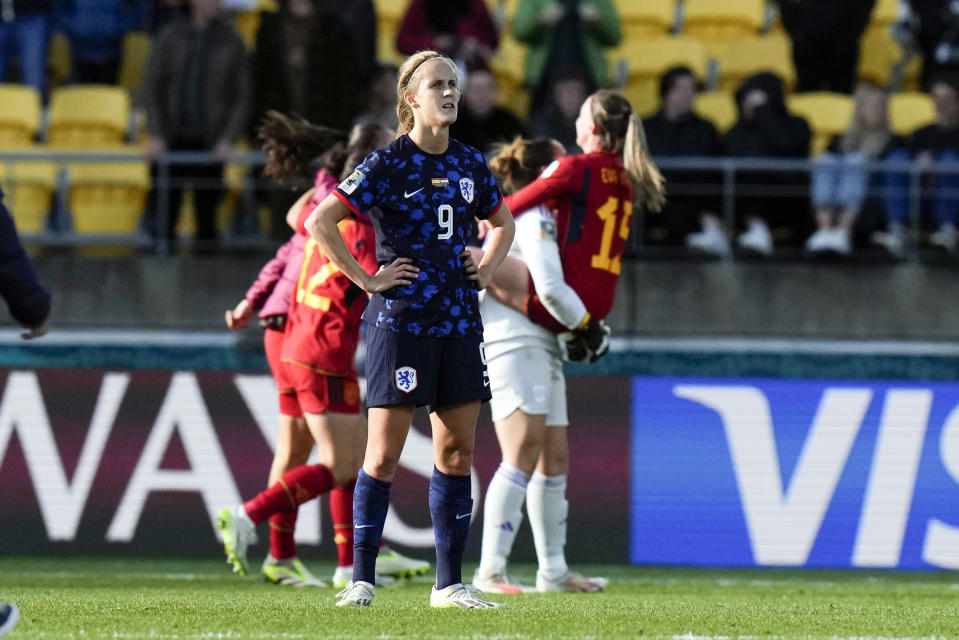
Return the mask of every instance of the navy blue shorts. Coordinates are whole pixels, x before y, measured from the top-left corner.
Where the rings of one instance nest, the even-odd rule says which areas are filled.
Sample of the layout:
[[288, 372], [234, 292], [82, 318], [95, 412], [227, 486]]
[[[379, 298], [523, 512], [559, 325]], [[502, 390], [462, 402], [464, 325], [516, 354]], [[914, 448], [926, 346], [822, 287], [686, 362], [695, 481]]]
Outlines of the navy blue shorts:
[[430, 411], [450, 405], [472, 401], [489, 402], [491, 395], [482, 337], [444, 338], [425, 337], [391, 331], [368, 325], [366, 370], [367, 382], [367, 407], [406, 405], [427, 406]]

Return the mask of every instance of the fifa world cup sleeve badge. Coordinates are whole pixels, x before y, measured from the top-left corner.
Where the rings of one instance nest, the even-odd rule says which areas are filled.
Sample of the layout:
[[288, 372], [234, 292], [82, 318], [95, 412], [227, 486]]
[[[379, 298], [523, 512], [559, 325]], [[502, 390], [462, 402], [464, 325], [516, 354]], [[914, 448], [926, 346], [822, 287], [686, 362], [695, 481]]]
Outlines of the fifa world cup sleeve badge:
[[417, 388], [418, 384], [417, 377], [417, 373], [415, 369], [409, 366], [405, 366], [395, 370], [395, 382], [397, 389], [408, 394]]
[[460, 191], [465, 200], [469, 203], [472, 203], [475, 195], [474, 183], [472, 179], [468, 178], [462, 178], [459, 182]]

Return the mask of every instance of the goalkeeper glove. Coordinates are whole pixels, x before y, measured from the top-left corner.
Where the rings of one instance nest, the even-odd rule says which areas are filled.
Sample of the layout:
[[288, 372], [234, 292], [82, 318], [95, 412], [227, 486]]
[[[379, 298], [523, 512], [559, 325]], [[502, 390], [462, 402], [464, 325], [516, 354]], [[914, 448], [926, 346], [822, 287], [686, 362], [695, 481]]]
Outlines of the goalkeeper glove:
[[589, 317], [587, 321], [581, 328], [559, 334], [560, 347], [563, 359], [572, 362], [584, 362], [593, 363], [609, 351], [609, 337], [612, 330], [601, 320], [597, 321]]

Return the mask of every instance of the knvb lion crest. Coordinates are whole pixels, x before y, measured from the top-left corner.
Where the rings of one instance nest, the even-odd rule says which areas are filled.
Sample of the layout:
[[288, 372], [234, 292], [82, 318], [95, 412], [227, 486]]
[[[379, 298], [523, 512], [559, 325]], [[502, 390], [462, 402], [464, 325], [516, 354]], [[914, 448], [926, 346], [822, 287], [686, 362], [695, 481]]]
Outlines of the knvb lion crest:
[[464, 198], [468, 203], [472, 203], [475, 193], [473, 180], [469, 178], [462, 178], [459, 182], [460, 191]]
[[397, 388], [407, 394], [417, 388], [418, 383], [416, 370], [411, 367], [405, 366], [395, 370], [395, 383]]

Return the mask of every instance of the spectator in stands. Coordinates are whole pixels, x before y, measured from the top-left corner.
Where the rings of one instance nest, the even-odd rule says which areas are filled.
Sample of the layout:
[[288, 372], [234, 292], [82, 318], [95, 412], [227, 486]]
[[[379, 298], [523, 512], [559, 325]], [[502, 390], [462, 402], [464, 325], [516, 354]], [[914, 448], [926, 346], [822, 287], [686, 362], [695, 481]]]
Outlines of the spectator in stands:
[[907, 19], [898, 24], [894, 32], [905, 49], [911, 51], [917, 49], [922, 58], [921, 87], [925, 90], [931, 90], [931, 83], [943, 72], [959, 72], [959, 5], [951, 0], [909, 0], [908, 4], [911, 12], [906, 15]]
[[[817, 229], [806, 241], [806, 250], [814, 254], [831, 253], [847, 255], [851, 252], [853, 225], [867, 198], [869, 187], [873, 180], [868, 170], [868, 163], [882, 158], [902, 142], [892, 133], [888, 119], [887, 105], [888, 97], [884, 90], [873, 85], [861, 85], [856, 89], [853, 115], [848, 130], [833, 138], [827, 150], [820, 156], [812, 173], [812, 199]], [[895, 255], [902, 256], [903, 242], [896, 243], [898, 236], [874, 234], [874, 240]]]
[[491, 152], [491, 146], [496, 143], [507, 142], [524, 135], [524, 127], [519, 118], [509, 110], [497, 105], [498, 95], [496, 77], [485, 64], [480, 63], [473, 66], [469, 72], [460, 103], [456, 122], [450, 129], [450, 136], [464, 143], [480, 150], [485, 154]]
[[859, 54], [859, 41], [867, 25], [876, 0], [777, 0], [783, 25], [791, 37], [794, 62], [797, 74], [797, 91], [834, 91], [848, 94], [853, 90]]
[[575, 123], [582, 105], [590, 94], [587, 87], [587, 82], [579, 75], [575, 74], [557, 78], [550, 88], [550, 94], [540, 107], [534, 111], [530, 118], [533, 137], [545, 137], [554, 139], [562, 143], [569, 153], [581, 153], [576, 143], [576, 132]]
[[[784, 102], [783, 83], [774, 73], [762, 72], [747, 78], [735, 93], [740, 118], [727, 133], [724, 143], [724, 152], [728, 155], [741, 157], [808, 158], [812, 134], [808, 123], [802, 118], [789, 113]], [[745, 221], [748, 230], [737, 239], [741, 248], [765, 256], [772, 255], [773, 243], [770, 225], [782, 224], [789, 227], [793, 236], [805, 235], [796, 226], [796, 220], [808, 220], [807, 204], [788, 195], [789, 188], [801, 185], [806, 179], [800, 174], [753, 171], [737, 172], [737, 192], [736, 207], [738, 216]], [[742, 192], [761, 185], [766, 191], [781, 190], [787, 197], [758, 196]]]
[[[148, 214], [148, 227], [155, 236], [165, 233], [171, 244], [174, 239], [185, 182], [193, 182], [196, 223], [196, 248], [202, 250], [213, 248], [216, 243], [215, 213], [223, 190], [223, 164], [234, 144], [245, 130], [250, 109], [251, 85], [246, 49], [238, 32], [220, 16], [219, 0], [191, 0], [191, 17], [170, 23], [156, 38], [145, 66], [143, 86], [149, 136], [147, 156], [154, 163], [168, 150], [209, 151], [215, 160], [207, 165], [169, 164], [171, 180], [175, 182], [169, 192], [169, 210], [164, 212], [158, 211], [156, 183], [157, 166], [153, 167], [155, 185]], [[165, 212], [167, 217], [166, 229], [158, 228]]]
[[[893, 151], [886, 156], [892, 161], [916, 161], [925, 169], [941, 163], [959, 163], [959, 75], [944, 72], [933, 81], [931, 91], [936, 113], [935, 122], [913, 132], [905, 142], [904, 147]], [[931, 207], [937, 229], [929, 237], [930, 245], [954, 254], [959, 246], [959, 234], [956, 229], [959, 216], [959, 197], [955, 194], [959, 187], [959, 176], [954, 172], [926, 174], [923, 178], [924, 192], [932, 196], [924, 198], [923, 209], [924, 213]], [[885, 205], [890, 234], [904, 239], [909, 217], [909, 198], [910, 178], [908, 174], [892, 172], [886, 174]]]
[[607, 85], [607, 62], [602, 49], [618, 45], [622, 36], [619, 16], [611, 0], [521, 0], [515, 15], [512, 28], [517, 39], [531, 47], [527, 57], [525, 84], [531, 92], [531, 112], [536, 112], [552, 93], [552, 87], [556, 82], [575, 76], [583, 78], [586, 84], [585, 96]]
[[188, 0], [152, 0], [148, 8], [148, 15], [146, 21], [147, 30], [154, 36], [160, 33], [167, 24], [180, 18], [189, 15], [189, 4]]
[[[269, 110], [300, 115], [310, 121], [340, 130], [348, 130], [358, 110], [362, 108], [364, 78], [370, 78], [375, 51], [367, 51], [368, 46], [375, 46], [375, 17], [371, 0], [352, 0], [350, 10], [331, 0], [280, 0], [278, 12], [262, 12], [253, 57], [253, 115], [251, 125], [258, 126]], [[272, 181], [262, 180], [258, 189], [271, 211], [271, 234], [276, 239], [285, 239], [289, 233], [284, 216], [299, 194], [279, 187]], [[395, 107], [395, 94], [390, 98]]]
[[310, 121], [341, 130], [348, 130], [355, 114], [360, 107], [361, 79], [368, 78], [372, 70], [372, 53], [365, 50], [370, 38], [375, 47], [375, 19], [371, 0], [354, 0], [349, 12], [332, 0], [280, 0], [278, 12], [262, 12], [253, 59], [254, 91], [254, 117], [251, 124], [257, 125], [269, 110], [301, 115]]
[[[691, 69], [685, 66], [677, 66], [668, 70], [660, 80], [661, 109], [653, 116], [644, 120], [644, 124], [649, 148], [653, 157], [716, 156], [722, 152], [721, 139], [714, 125], [696, 114], [692, 109], [699, 90], [699, 82]], [[672, 243], [683, 241], [691, 248], [710, 254], [724, 256], [730, 253], [729, 242], [716, 213], [719, 209], [720, 178], [712, 171], [666, 169], [663, 173], [669, 187], [670, 195], [661, 217], [669, 232], [669, 238]], [[703, 193], [713, 188], [713, 193]], [[695, 194], [687, 193], [694, 189]]]
[[50, 0], [3, 0], [0, 4], [0, 81], [6, 81], [11, 55], [15, 52], [20, 64], [20, 76], [23, 83], [32, 87], [41, 95], [45, 95], [46, 86], [45, 79], [47, 60], [47, 49], [53, 19]]
[[358, 124], [371, 122], [379, 124], [391, 130], [396, 130], [398, 126], [398, 120], [396, 108], [396, 80], [398, 69], [396, 65], [388, 62], [378, 64], [372, 73], [365, 95], [365, 104], [353, 124]]
[[[37, 275], [28, 255], [21, 244], [11, 215], [3, 203], [3, 192], [0, 188], [0, 296], [5, 300], [14, 319], [28, 330], [21, 337], [29, 340], [43, 335], [47, 332], [51, 306], [49, 293]], [[8, 610], [0, 614], [15, 615], [16, 611]], [[0, 615], [0, 626], [4, 622], [3, 615]]]
[[484, 0], [410, 0], [409, 4], [397, 35], [397, 49], [407, 56], [423, 50], [434, 50], [444, 54], [456, 61], [460, 68], [489, 60], [498, 45], [498, 30]]
[[117, 84], [126, 33], [141, 25], [146, 9], [145, 0], [62, 0], [58, 13], [60, 27], [69, 39], [73, 81], [78, 83]]

